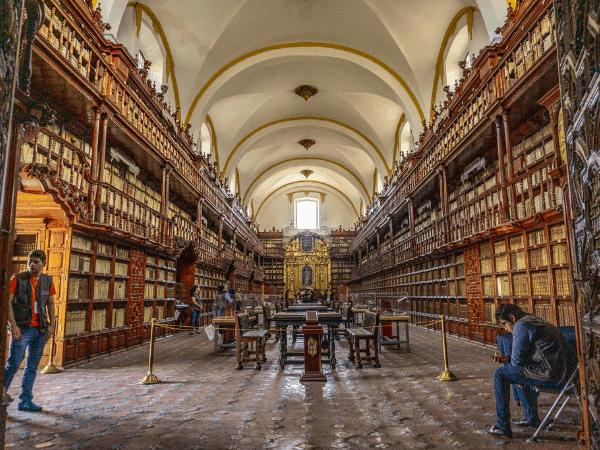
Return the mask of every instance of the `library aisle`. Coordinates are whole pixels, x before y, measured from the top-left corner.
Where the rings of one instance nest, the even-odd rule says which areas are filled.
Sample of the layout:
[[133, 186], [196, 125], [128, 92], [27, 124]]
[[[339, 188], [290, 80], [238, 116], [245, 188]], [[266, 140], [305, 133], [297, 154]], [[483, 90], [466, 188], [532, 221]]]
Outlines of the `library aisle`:
[[[494, 423], [495, 417], [492, 377], [496, 364], [488, 359], [489, 347], [453, 337], [448, 340], [450, 368], [461, 380], [446, 383], [435, 380], [443, 368], [439, 333], [411, 326], [411, 353], [385, 347], [381, 360], [382, 368], [357, 370], [347, 361], [348, 345], [343, 337], [339, 347], [338, 369], [331, 374], [328, 366], [323, 367], [328, 383], [300, 384], [301, 365], [288, 366], [281, 372], [277, 364], [278, 346], [271, 338], [268, 343], [267, 362], [262, 371], [250, 369], [235, 371], [235, 352], [228, 349], [215, 358], [206, 335], [193, 336], [183, 333], [157, 341], [154, 372], [164, 383], [151, 386], [138, 385], [147, 370], [148, 345], [72, 367], [58, 375], [39, 375], [34, 389], [35, 401], [45, 407], [40, 414], [18, 412], [14, 403], [8, 407], [6, 448], [176, 449], [349, 448], [461, 448], [469, 449], [498, 448], [523, 449], [532, 446], [525, 441], [533, 429], [512, 428], [516, 436], [511, 439], [495, 438], [482, 431], [485, 425]], [[557, 450], [578, 448], [574, 438], [581, 416], [576, 407], [567, 406], [565, 417], [570, 423], [542, 434], [543, 440], [535, 448]], [[541, 413], [547, 410], [554, 398], [542, 394], [539, 401]], [[9, 392], [15, 398], [18, 394], [21, 371]], [[512, 403], [512, 418], [521, 419], [523, 410]]]

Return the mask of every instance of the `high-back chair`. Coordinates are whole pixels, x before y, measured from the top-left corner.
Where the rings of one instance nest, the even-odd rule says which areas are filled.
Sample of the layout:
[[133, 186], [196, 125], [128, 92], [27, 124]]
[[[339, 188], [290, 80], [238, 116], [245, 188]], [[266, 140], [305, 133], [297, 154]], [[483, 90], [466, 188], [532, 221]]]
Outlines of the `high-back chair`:
[[267, 305], [262, 305], [263, 311], [263, 324], [264, 328], [267, 332], [267, 338], [271, 336], [270, 332], [271, 326], [271, 324], [275, 324], [275, 321], [272, 315], [271, 307]]
[[249, 356], [250, 350], [250, 343], [254, 343], [255, 348], [252, 352], [256, 355], [254, 359], [255, 363], [254, 369], [258, 370], [262, 370], [261, 361], [266, 362], [265, 349], [267, 330], [250, 330], [249, 313], [235, 314], [235, 326], [237, 354], [237, 364], [236, 369], [239, 370], [243, 369], [243, 362], [251, 361]]

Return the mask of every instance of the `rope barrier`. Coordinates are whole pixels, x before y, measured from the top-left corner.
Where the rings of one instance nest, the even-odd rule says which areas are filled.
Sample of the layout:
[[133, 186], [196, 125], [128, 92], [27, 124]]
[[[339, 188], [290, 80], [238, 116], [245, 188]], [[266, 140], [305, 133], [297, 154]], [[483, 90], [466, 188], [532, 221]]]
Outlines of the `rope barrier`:
[[[205, 326], [194, 327], [190, 326], [176, 325], [162, 324], [156, 323], [154, 326], [176, 331], [185, 331], [204, 330], [212, 325], [214, 330], [224, 330], [233, 328], [233, 323], [229, 326], [216, 326], [212, 324]], [[364, 326], [342, 327], [329, 327], [327, 328], [333, 331], [341, 331], [353, 329], [368, 328], [381, 328], [386, 325], [379, 324], [381, 325], [365, 327]], [[441, 319], [432, 322], [412, 323], [414, 325], [419, 325], [427, 326], [442, 322]], [[287, 331], [289, 328], [271, 328], [265, 330], [272, 332], [278, 332]], [[240, 329], [239, 331], [245, 332], [246, 331], [256, 331], [258, 328], [249, 328], [247, 329]]]

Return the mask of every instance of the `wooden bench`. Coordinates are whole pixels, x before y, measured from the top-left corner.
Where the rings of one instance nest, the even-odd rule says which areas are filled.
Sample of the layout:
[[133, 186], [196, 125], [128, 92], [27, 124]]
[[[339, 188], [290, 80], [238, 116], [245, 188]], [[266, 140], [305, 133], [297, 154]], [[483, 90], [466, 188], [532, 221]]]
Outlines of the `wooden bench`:
[[[361, 353], [366, 353], [362, 359], [371, 362], [374, 368], [380, 368], [381, 366], [379, 359], [379, 312], [366, 312], [363, 326], [359, 328], [348, 328], [347, 332], [350, 350], [349, 360], [354, 363], [356, 353], [356, 363], [355, 367], [362, 370]], [[361, 340], [366, 341], [366, 349], [361, 349], [360, 344]], [[370, 354], [371, 347], [374, 351], [374, 357]]]
[[255, 366], [253, 367], [257, 370], [262, 370], [261, 361], [266, 361], [265, 350], [267, 330], [250, 330], [250, 318], [248, 313], [235, 315], [235, 325], [237, 356], [237, 363], [236, 370], [243, 370], [242, 362], [251, 361], [249, 354], [252, 350], [250, 350], [250, 343], [254, 342]]

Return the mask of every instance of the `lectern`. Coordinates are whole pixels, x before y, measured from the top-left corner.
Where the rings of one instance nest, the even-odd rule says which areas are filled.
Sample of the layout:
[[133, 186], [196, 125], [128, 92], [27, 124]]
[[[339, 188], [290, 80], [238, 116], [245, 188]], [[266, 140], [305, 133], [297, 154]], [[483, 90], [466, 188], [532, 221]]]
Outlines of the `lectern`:
[[323, 333], [323, 327], [318, 323], [318, 311], [306, 311], [306, 322], [301, 329], [304, 336], [304, 360], [305, 368], [300, 380], [301, 382], [310, 381], [328, 381], [322, 372], [321, 357], [321, 345]]

